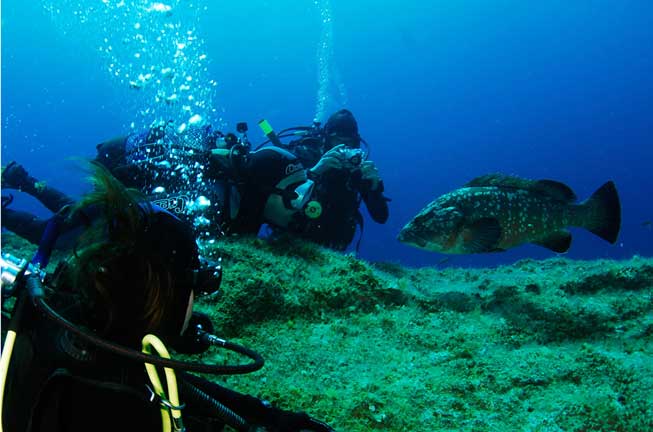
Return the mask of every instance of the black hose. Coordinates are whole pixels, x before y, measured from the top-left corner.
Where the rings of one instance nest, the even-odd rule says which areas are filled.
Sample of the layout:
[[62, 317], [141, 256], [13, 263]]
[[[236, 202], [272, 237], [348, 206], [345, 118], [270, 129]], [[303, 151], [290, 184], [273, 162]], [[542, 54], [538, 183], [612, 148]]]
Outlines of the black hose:
[[[101, 349], [139, 362], [153, 364], [157, 366], [187, 371], [219, 375], [233, 375], [250, 373], [261, 369], [264, 364], [264, 360], [260, 354], [248, 348], [219, 338], [221, 347], [245, 356], [253, 360], [252, 363], [241, 365], [211, 365], [195, 362], [186, 362], [163, 358], [156, 356], [144, 354], [138, 351], [103, 339], [76, 326], [61, 316], [55, 311], [41, 298], [37, 298], [34, 304], [39, 309], [50, 319], [75, 335]], [[27, 280], [33, 280], [29, 276]]]
[[[208, 409], [217, 413], [217, 417], [227, 425], [239, 431], [249, 431], [251, 426], [240, 416], [220, 402], [186, 380], [182, 378], [181, 382], [182, 392], [186, 401], [193, 397], [195, 401], [203, 403]], [[188, 390], [188, 395], [184, 392]]]
[[[294, 131], [302, 131], [307, 132], [315, 128], [311, 126], [299, 126], [297, 127], [292, 127], [281, 130], [277, 135], [276, 133], [276, 138], [279, 139], [289, 137], [295, 135]], [[268, 139], [257, 145], [254, 149], [254, 151], [258, 150], [273, 140]], [[281, 143], [281, 147], [289, 147], [285, 144]]]
[[286, 128], [280, 131], [278, 135], [280, 136], [285, 133], [287, 132], [296, 131], [309, 131], [314, 129], [316, 127], [312, 126], [295, 126], [297, 127], [292, 127]]

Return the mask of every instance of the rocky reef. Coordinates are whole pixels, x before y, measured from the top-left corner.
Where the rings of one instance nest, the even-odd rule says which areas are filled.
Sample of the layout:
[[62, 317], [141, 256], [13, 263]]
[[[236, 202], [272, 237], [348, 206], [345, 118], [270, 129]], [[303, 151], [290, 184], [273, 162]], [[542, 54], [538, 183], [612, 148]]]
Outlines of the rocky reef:
[[[296, 240], [281, 238], [273, 242], [243, 238], [225, 240], [209, 247], [212, 254], [222, 257], [225, 273], [220, 296], [199, 302], [198, 309], [211, 314], [219, 334], [258, 350], [266, 359], [266, 367], [252, 375], [212, 378], [235, 389], [259, 396], [288, 409], [304, 410], [341, 431], [424, 431], [447, 430], [490, 431], [653, 431], [653, 259], [636, 257], [626, 261], [577, 261], [555, 258], [543, 261], [523, 260], [513, 265], [494, 268], [431, 268], [409, 269], [393, 263], [370, 263]], [[235, 360], [213, 351], [202, 356], [209, 363]], [[3, 248], [19, 247], [3, 233]]]
[[407, 269], [397, 264], [369, 263], [295, 240], [283, 239], [271, 243], [252, 239], [221, 243], [214, 251], [224, 258], [225, 272], [222, 297], [216, 302], [199, 306], [211, 315], [223, 333], [259, 350], [266, 359], [266, 368], [252, 375], [225, 379], [229, 386], [265, 397], [287, 408], [302, 409], [344, 431], [524, 430], [539, 431], [653, 431], [653, 259], [637, 258], [626, 261], [574, 261], [558, 258], [543, 261], [523, 260], [511, 266], [484, 269], [446, 268]]

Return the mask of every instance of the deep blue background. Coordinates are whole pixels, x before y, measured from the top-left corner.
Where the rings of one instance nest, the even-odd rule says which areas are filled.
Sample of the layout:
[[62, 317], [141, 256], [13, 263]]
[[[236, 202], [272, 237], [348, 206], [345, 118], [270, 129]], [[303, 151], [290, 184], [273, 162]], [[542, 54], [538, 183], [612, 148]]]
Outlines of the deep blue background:
[[[636, 254], [653, 256], [653, 231], [644, 223], [652, 219], [653, 161], [653, 2], [637, 1], [549, 2], [499, 1], [332, 1], [333, 62], [347, 91], [347, 107], [356, 113], [363, 137], [372, 145], [372, 158], [379, 166], [391, 204], [391, 220], [383, 227], [367, 221], [360, 256], [372, 260], [394, 260], [410, 265], [434, 265], [442, 256], [410, 248], [394, 240], [399, 229], [428, 202], [479, 175], [494, 172], [564, 181], [584, 199], [609, 178], [616, 182], [623, 204], [623, 226], [620, 240], [614, 247], [582, 230], [575, 230], [569, 258], [623, 258]], [[84, 189], [75, 163], [68, 156], [94, 156], [94, 144], [126, 131], [137, 117], [133, 107], [135, 92], [108, 75], [106, 61], [93, 44], [107, 29], [62, 21], [62, 15], [51, 17], [40, 2], [2, 2], [2, 160], [18, 160], [37, 176], [76, 195]], [[267, 117], [277, 129], [311, 122], [315, 113], [318, 84], [317, 49], [322, 26], [318, 4], [285, 0], [218, 3], [208, 0], [195, 3], [197, 34], [204, 39], [209, 62], [208, 76], [219, 83], [211, 103], [217, 110], [209, 120], [232, 130], [236, 121], [248, 121], [256, 139], [255, 123]], [[496, 265], [525, 257], [544, 258], [553, 253], [534, 246], [525, 246], [505, 253], [451, 258], [449, 265]], [[98, 4], [90, 1], [59, 1], [62, 9], [74, 4]], [[34, 208], [32, 203], [21, 198], [17, 204]]]

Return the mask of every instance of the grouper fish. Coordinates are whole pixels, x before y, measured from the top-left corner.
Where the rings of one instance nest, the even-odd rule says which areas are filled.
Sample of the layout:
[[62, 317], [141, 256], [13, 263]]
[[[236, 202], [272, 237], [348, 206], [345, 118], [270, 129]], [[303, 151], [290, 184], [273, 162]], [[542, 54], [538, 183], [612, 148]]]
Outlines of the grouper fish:
[[602, 186], [584, 202], [578, 204], [576, 194], [565, 184], [551, 180], [532, 180], [498, 174], [489, 174], [472, 180], [461, 188], [441, 196], [420, 211], [399, 233], [398, 240], [418, 248], [449, 254], [467, 254], [503, 251], [525, 243], [533, 243], [559, 253], [567, 252], [573, 238], [566, 227], [582, 227], [611, 243], [616, 243], [621, 223], [621, 206], [615, 184], [610, 180]]

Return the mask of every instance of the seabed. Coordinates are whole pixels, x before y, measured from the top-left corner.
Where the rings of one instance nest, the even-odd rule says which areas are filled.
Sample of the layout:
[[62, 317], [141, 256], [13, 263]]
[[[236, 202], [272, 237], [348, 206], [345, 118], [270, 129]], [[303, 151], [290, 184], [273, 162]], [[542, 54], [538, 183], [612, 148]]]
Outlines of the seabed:
[[[409, 269], [393, 263], [370, 263], [296, 240], [282, 238], [270, 243], [253, 237], [222, 241], [210, 247], [213, 254], [222, 257], [225, 270], [221, 296], [201, 303], [196, 308], [211, 315], [218, 334], [255, 349], [267, 359], [263, 370], [245, 376], [209, 377], [234, 389], [262, 397], [287, 409], [302, 410], [331, 424], [337, 431], [652, 431], [653, 423], [653, 259], [638, 257], [623, 261], [523, 260], [513, 265], [494, 268], [431, 268]], [[3, 233], [3, 251], [27, 256], [33, 249], [11, 234]], [[235, 361], [214, 352], [202, 355], [204, 362]]]

